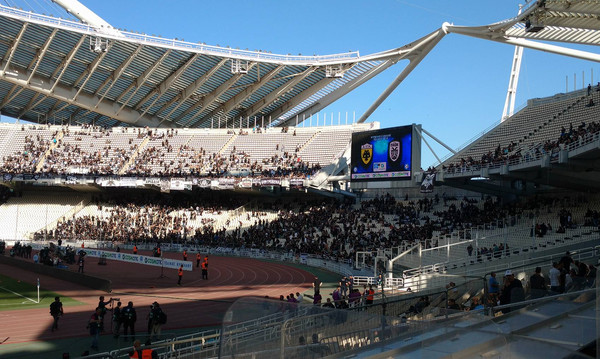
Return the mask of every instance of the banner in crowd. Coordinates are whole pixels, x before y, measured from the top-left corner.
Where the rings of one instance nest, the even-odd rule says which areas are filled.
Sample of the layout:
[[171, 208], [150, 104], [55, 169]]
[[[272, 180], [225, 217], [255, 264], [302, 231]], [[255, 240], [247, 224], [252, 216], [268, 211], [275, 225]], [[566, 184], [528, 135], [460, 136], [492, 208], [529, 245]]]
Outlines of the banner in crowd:
[[185, 179], [183, 178], [171, 178], [170, 181], [170, 190], [175, 190], [180, 191], [185, 189], [185, 185], [184, 183]]
[[211, 182], [213, 182], [209, 179], [203, 178], [205, 179], [195, 179], [193, 180], [193, 184], [198, 186], [201, 188], [210, 188], [211, 186]]
[[46, 185], [85, 184], [95, 184], [102, 187], [112, 187], [143, 188], [149, 186], [156, 186], [160, 188], [161, 192], [168, 193], [173, 190], [179, 191], [186, 190], [192, 190], [194, 186], [202, 188], [210, 188], [214, 190], [231, 190], [237, 188], [254, 188], [278, 186], [289, 186], [295, 188], [304, 188], [306, 179], [302, 178], [288, 178], [290, 179], [272, 178], [233, 177], [223, 178], [203, 178], [175, 177], [171, 178], [149, 177], [135, 177], [105, 176], [97, 177], [91, 176], [69, 175], [58, 176], [50, 175], [26, 174], [20, 174], [0, 173], [1, 178], [0, 181], [6, 182], [19, 181], [27, 181], [33, 183], [42, 182]]
[[241, 188], [251, 188], [253, 184], [252, 179], [253, 178], [245, 177], [247, 178], [243, 178], [240, 182], [239, 180], [238, 187]]
[[131, 263], [135, 263], [166, 268], [173, 269], [178, 269], [183, 264], [183, 270], [188, 271], [193, 271], [193, 263], [190, 261], [185, 261], [166, 258], [162, 258], [118, 252], [110, 251], [105, 251], [97, 249], [88, 249], [84, 249], [88, 257], [94, 257], [103, 258]]
[[163, 193], [170, 193], [170, 181], [165, 179], [166, 180], [162, 180], [160, 184], [160, 191]]
[[260, 185], [261, 187], [276, 186], [280, 186], [281, 184], [281, 180], [279, 179], [272, 178], [268, 178], [266, 179], [261, 179], [260, 181]]
[[304, 179], [300, 178], [291, 178], [289, 181], [289, 183], [290, 187], [297, 188], [305, 187], [304, 186]]
[[435, 173], [424, 173], [423, 176], [424, 174], [423, 180], [420, 187], [420, 192], [423, 193], [431, 193], [433, 192], [436, 175]]
[[150, 177], [144, 179], [144, 183], [147, 185], [151, 185], [155, 186], [160, 187], [161, 183], [161, 179], [157, 177]]

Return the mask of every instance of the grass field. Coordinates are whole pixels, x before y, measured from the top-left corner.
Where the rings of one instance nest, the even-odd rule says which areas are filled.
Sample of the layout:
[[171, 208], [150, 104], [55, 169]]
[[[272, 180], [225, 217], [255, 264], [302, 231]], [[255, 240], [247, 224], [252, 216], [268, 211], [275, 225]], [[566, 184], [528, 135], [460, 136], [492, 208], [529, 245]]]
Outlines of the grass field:
[[41, 282], [39, 302], [37, 304], [37, 283], [28, 283], [0, 274], [0, 311], [20, 309], [41, 308], [48, 308], [50, 304], [56, 296], [60, 296], [63, 306], [72, 306], [85, 304], [68, 297], [64, 297], [59, 294], [44, 289]]

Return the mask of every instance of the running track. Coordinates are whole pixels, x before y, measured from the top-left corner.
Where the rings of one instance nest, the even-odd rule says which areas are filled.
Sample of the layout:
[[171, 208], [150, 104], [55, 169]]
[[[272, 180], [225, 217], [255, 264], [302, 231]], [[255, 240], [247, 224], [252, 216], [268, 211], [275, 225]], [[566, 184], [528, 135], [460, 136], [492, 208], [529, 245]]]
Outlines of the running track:
[[[157, 300], [168, 316], [168, 322], [163, 326], [163, 330], [220, 325], [224, 313], [235, 300], [242, 297], [254, 296], [276, 298], [290, 293], [303, 292], [311, 287], [313, 276], [308, 272], [281, 264], [264, 262], [247, 258], [209, 257], [208, 280], [202, 280], [200, 269], [195, 267], [195, 253], [189, 253], [188, 260], [193, 259], [194, 267], [193, 272], [184, 272], [182, 286], [177, 286], [177, 269], [164, 269], [164, 277], [160, 278], [162, 268], [109, 260], [106, 266], [97, 265], [97, 258], [86, 258], [85, 273], [91, 275], [112, 280], [113, 293], [109, 294], [93, 290], [67, 282], [0, 264], [0, 272], [34, 284], [39, 276], [42, 288], [70, 297], [86, 304], [79, 306], [69, 306], [64, 308], [65, 314], [59, 321], [59, 331], [51, 332], [52, 319], [47, 308], [0, 311], [0, 340], [7, 338], [6, 344], [82, 336], [89, 336], [85, 328], [87, 322], [98, 303], [98, 296], [118, 297], [125, 307], [128, 301], [132, 301], [137, 312], [136, 332], [145, 334], [150, 304]], [[167, 258], [182, 259], [181, 253], [164, 253]], [[70, 269], [76, 271], [78, 266], [72, 265]], [[105, 330], [110, 332], [109, 325], [105, 324]]]

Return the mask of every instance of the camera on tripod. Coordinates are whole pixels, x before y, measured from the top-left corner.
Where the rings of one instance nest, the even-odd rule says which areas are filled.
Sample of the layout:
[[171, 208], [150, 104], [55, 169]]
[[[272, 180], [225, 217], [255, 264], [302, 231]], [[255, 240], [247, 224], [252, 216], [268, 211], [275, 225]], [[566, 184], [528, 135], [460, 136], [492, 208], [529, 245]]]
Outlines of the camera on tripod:
[[120, 301], [120, 298], [112, 298], [113, 301]]

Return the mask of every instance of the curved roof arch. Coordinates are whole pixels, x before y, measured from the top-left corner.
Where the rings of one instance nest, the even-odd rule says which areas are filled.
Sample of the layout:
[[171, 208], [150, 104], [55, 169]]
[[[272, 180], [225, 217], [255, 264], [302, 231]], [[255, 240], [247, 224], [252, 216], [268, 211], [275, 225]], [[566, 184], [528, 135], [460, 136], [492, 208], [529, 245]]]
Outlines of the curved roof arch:
[[38, 14], [0, 5], [0, 104], [1, 114], [36, 122], [52, 122], [92, 123], [111, 126], [211, 127], [238, 126], [252, 118], [265, 118], [272, 125], [289, 123], [309, 111], [316, 112], [401, 60], [420, 56], [419, 45], [432, 40], [429, 36], [403, 47], [365, 56], [352, 52], [319, 56], [286, 55], [235, 49], [163, 38], [123, 31], [102, 25], [96, 27], [79, 22]]

